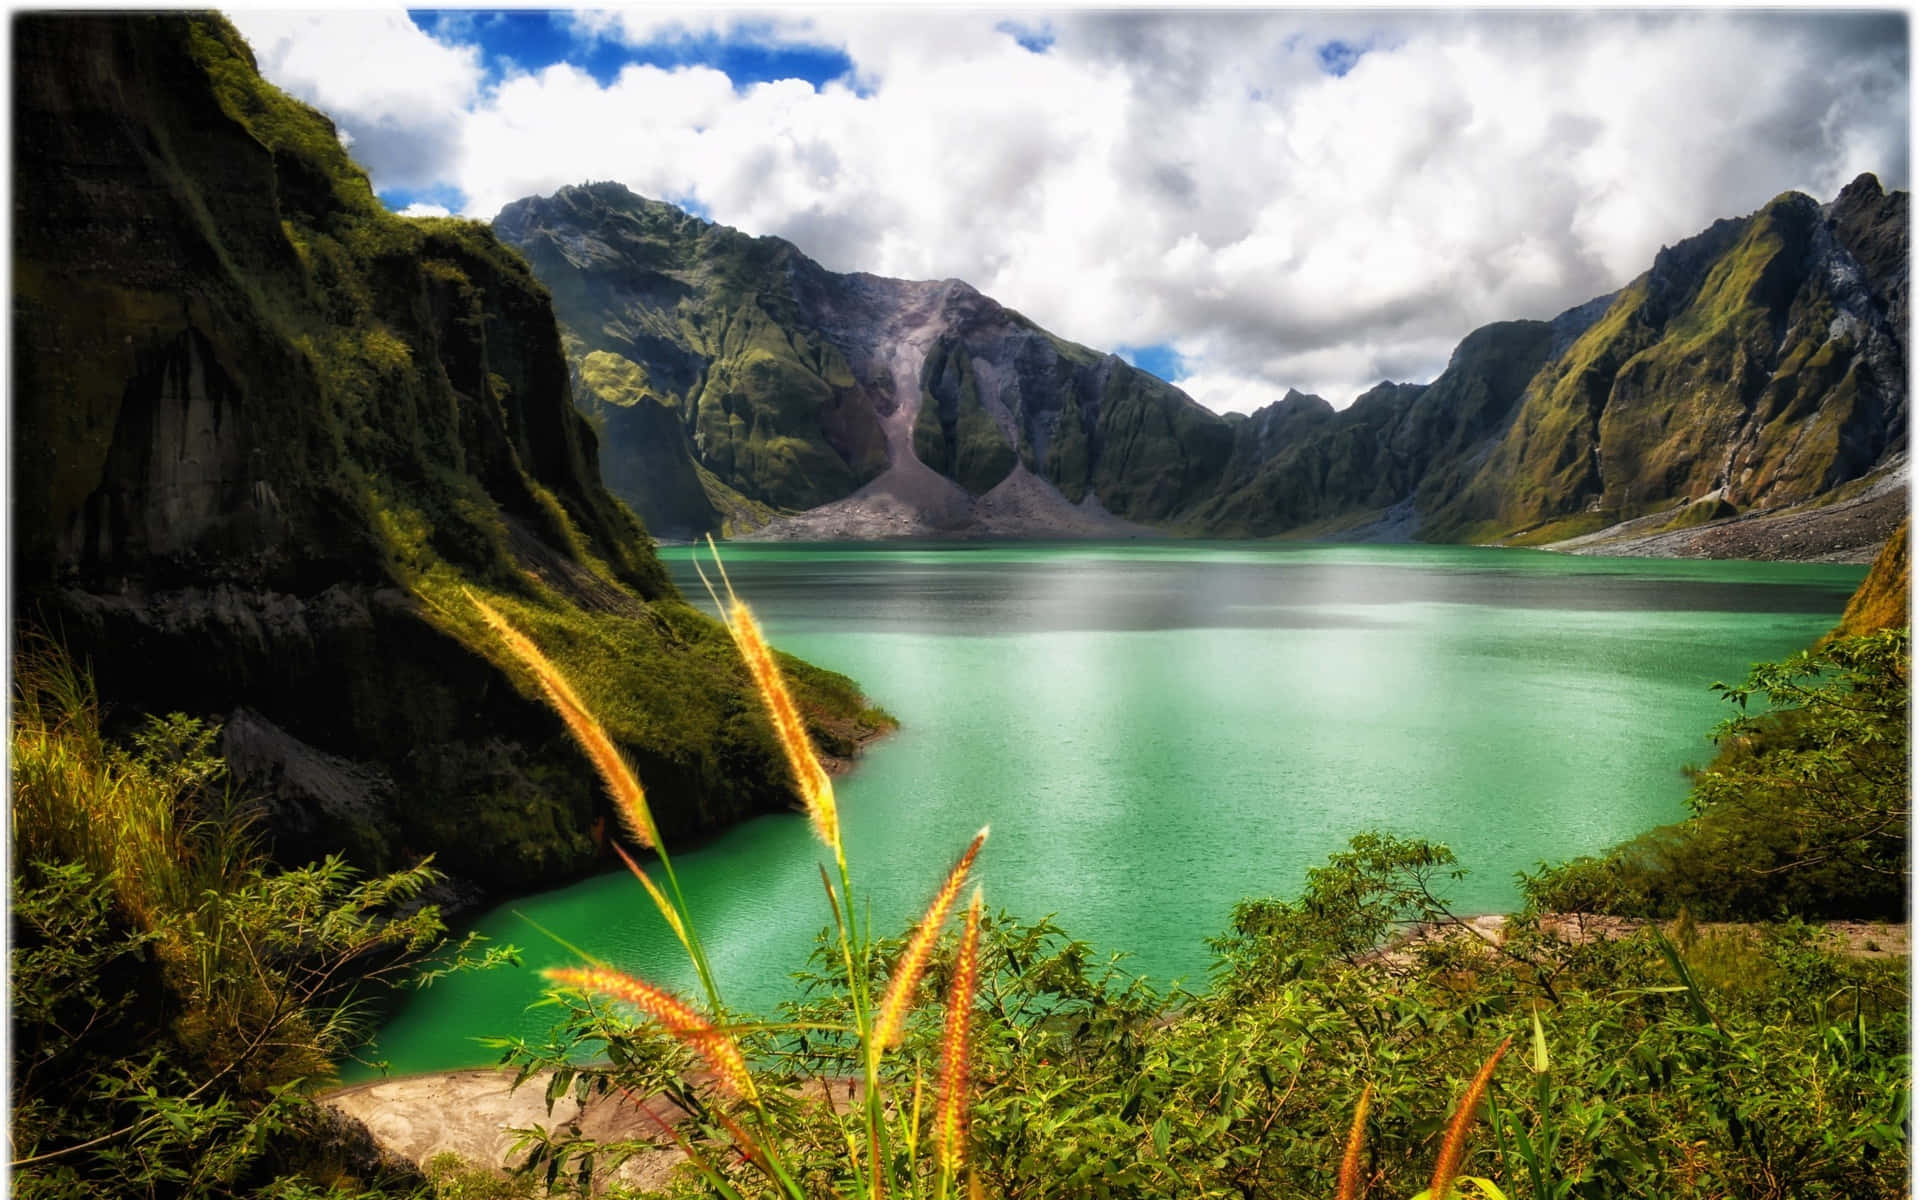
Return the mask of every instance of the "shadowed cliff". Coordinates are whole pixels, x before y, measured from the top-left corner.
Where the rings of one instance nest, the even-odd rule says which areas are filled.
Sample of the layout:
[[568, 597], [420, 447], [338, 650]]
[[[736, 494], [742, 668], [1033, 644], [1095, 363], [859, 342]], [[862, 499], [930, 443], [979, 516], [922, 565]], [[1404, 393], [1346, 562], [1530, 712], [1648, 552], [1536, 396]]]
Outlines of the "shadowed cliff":
[[[371, 868], [434, 851], [446, 870], [486, 884], [516, 889], [575, 876], [592, 865], [604, 799], [576, 750], [472, 616], [465, 588], [498, 604], [567, 667], [639, 768], [670, 837], [791, 803], [790, 787], [724, 631], [675, 594], [639, 521], [601, 485], [596, 435], [570, 404], [569, 371], [546, 292], [521, 259], [475, 222], [401, 219], [384, 211], [327, 119], [261, 81], [244, 41], [218, 16], [23, 16], [14, 23], [14, 583], [16, 612], [89, 658], [105, 698], [120, 711], [181, 709], [227, 720], [227, 750], [243, 780], [268, 792], [277, 853], [299, 859], [342, 848]], [[847, 679], [794, 663], [808, 715], [827, 750], [844, 755], [881, 724]]]

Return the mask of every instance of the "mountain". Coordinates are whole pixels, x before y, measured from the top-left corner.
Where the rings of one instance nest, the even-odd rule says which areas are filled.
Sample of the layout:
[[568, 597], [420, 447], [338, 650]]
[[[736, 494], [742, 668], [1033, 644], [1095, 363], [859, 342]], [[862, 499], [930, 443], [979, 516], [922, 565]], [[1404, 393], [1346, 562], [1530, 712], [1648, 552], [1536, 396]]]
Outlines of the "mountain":
[[[14, 24], [13, 299], [14, 612], [88, 662], [111, 712], [179, 710], [223, 721], [223, 750], [242, 781], [267, 793], [275, 852], [298, 860], [337, 849], [378, 870], [431, 850], [445, 870], [485, 885], [519, 889], [580, 874], [593, 863], [608, 803], [534, 687], [481, 627], [463, 593], [486, 596], [547, 646], [635, 761], [671, 837], [793, 802], [770, 731], [722, 628], [681, 601], [639, 523], [601, 484], [597, 438], [570, 401], [569, 369], [546, 290], [482, 224], [389, 215], [326, 118], [261, 81], [246, 43], [218, 16], [23, 16]], [[881, 723], [849, 680], [790, 661], [818, 737], [843, 756]]]
[[[1520, 412], [1477, 473], [1433, 514], [1434, 535], [1457, 540], [1515, 539], [1540, 542], [1583, 533], [1689, 502], [1710, 505], [1709, 514], [1791, 506], [1859, 477], [1904, 447], [1907, 423], [1906, 354], [1906, 194], [1885, 195], [1872, 176], [1862, 176], [1826, 208], [1798, 192], [1783, 195], [1750, 217], [1716, 222], [1709, 230], [1660, 252], [1651, 270], [1626, 287], [1597, 323], [1530, 383]], [[1703, 514], [1689, 509], [1674, 520], [1696, 521]]]
[[752, 527], [782, 512], [817, 511], [801, 523], [809, 532], [848, 535], [974, 531], [1093, 533], [1125, 531], [1131, 522], [1172, 520], [1206, 494], [1230, 453], [1232, 437], [1224, 422], [1166, 383], [1119, 360], [1059, 339], [959, 281], [914, 282], [828, 272], [780, 238], [752, 238], [603, 182], [509, 204], [493, 222], [499, 237], [521, 249], [553, 293], [556, 312], [569, 330], [583, 397], [604, 438], [610, 485], [664, 535]]
[[[920, 283], [828, 272], [782, 239], [750, 237], [601, 182], [507, 205], [494, 224], [552, 288], [583, 397], [603, 433], [609, 485], [660, 529], [678, 536], [764, 527], [772, 536], [884, 536], [934, 533], [1287, 535], [1539, 544], [1649, 518], [1686, 528], [1821, 499], [1877, 468], [1904, 462], [1907, 197], [1864, 175], [1827, 206], [1795, 193], [1662, 251], [1645, 276], [1548, 321], [1504, 321], [1472, 332], [1430, 384], [1381, 383], [1344, 409], [1296, 392], [1246, 418], [1213, 415], [1170, 385], [1115, 358], [1057, 338], [960, 282]], [[1875, 545], [1896, 519], [1879, 506], [1870, 520]]]

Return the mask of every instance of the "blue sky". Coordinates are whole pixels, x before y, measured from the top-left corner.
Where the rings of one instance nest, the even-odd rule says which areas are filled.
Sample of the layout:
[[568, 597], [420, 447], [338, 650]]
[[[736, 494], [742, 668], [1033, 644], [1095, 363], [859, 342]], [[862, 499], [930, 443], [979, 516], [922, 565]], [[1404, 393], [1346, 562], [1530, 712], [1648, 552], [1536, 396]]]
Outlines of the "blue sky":
[[1216, 409], [1247, 411], [1297, 388], [1342, 406], [1380, 380], [1431, 380], [1464, 335], [1489, 321], [1547, 317], [1628, 283], [1666, 246], [1794, 188], [1826, 200], [1863, 170], [1898, 189], [1909, 185], [1908, 18], [1902, 12], [1614, 11], [988, 10], [952, 8], [647, 9], [571, 13], [524, 10], [235, 11], [267, 78], [332, 115], [384, 200], [397, 210], [489, 219], [507, 202], [589, 180], [612, 180], [752, 234], [784, 237], [829, 269], [920, 279], [961, 278], [1060, 336], [1125, 356]]
[[708, 66], [724, 72], [738, 89], [773, 80], [800, 79], [817, 86], [848, 76], [854, 64], [844, 50], [830, 46], [771, 41], [751, 22], [726, 33], [664, 39], [637, 45], [582, 32], [569, 12], [526, 9], [491, 10], [429, 9], [407, 11], [415, 26], [447, 44], [478, 44], [493, 80], [513, 69], [532, 71], [563, 61], [588, 73], [601, 86], [609, 85], [627, 64], [661, 67]]

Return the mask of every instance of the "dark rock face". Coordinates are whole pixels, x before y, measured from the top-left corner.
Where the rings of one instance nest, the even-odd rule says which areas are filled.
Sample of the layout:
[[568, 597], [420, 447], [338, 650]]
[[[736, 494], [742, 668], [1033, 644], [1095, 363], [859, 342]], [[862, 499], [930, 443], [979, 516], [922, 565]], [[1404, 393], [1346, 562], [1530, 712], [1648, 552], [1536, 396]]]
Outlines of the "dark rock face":
[[[219, 17], [155, 14], [93, 17], [26, 15], [14, 24], [14, 601], [20, 617], [62, 639], [91, 666], [104, 698], [119, 711], [180, 709], [224, 721], [237, 773], [267, 790], [276, 847], [293, 858], [342, 849], [373, 869], [436, 851], [443, 867], [494, 887], [516, 889], [576, 876], [593, 865], [601, 789], [531, 687], [507, 668], [464, 604], [470, 587], [556, 635], [558, 657], [617, 662], [603, 696], [690, 714], [680, 727], [638, 714], [615, 733], [648, 775], [662, 828], [681, 835], [789, 802], [784, 776], [717, 626], [684, 608], [634, 517], [601, 486], [596, 435], [570, 404], [569, 368], [547, 295], [517, 256], [468, 221], [406, 221], [384, 212], [327, 120], [261, 82], [245, 44]], [[799, 685], [819, 721], [853, 720], [859, 701], [849, 682], [813, 671]]]

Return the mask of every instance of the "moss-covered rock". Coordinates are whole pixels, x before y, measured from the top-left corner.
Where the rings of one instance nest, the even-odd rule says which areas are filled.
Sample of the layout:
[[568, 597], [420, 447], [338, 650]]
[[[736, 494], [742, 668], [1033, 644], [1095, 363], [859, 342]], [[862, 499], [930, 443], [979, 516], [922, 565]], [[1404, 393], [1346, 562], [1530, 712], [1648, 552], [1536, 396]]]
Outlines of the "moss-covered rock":
[[1873, 562], [1866, 577], [1849, 601], [1834, 636], [1850, 636], [1871, 633], [1883, 629], [1911, 626], [1911, 574], [1910, 518], [1901, 522]]
[[[244, 41], [219, 17], [155, 14], [105, 17], [23, 16], [14, 26], [15, 609], [89, 658], [104, 695], [123, 709], [250, 710], [276, 730], [257, 765], [266, 780], [318, 761], [379, 810], [356, 839], [316, 822], [290, 824], [277, 849], [295, 859], [349, 846], [373, 869], [431, 850], [447, 869], [504, 889], [577, 876], [593, 864], [601, 790], [555, 720], [470, 616], [465, 590], [495, 598], [578, 678], [645, 775], [664, 829], [677, 836], [791, 802], [791, 790], [723, 630], [681, 603], [638, 520], [601, 485], [596, 435], [570, 403], [569, 368], [548, 296], [523, 259], [475, 222], [401, 219], [384, 211], [327, 119], [261, 81]], [[800, 668], [800, 691], [817, 731], [844, 746], [879, 723], [846, 679]]]
[[1422, 535], [1442, 540], [1546, 541], [1711, 497], [1739, 510], [1777, 507], [1812, 498], [1866, 473], [1904, 442], [1908, 406], [1903, 336], [1890, 319], [1906, 305], [1904, 198], [1890, 202], [1866, 176], [1826, 210], [1806, 195], [1787, 193], [1750, 217], [1724, 221], [1658, 254], [1653, 268], [1619, 294], [1604, 316], [1534, 378], [1509, 429], [1468, 480], [1438, 508]]

